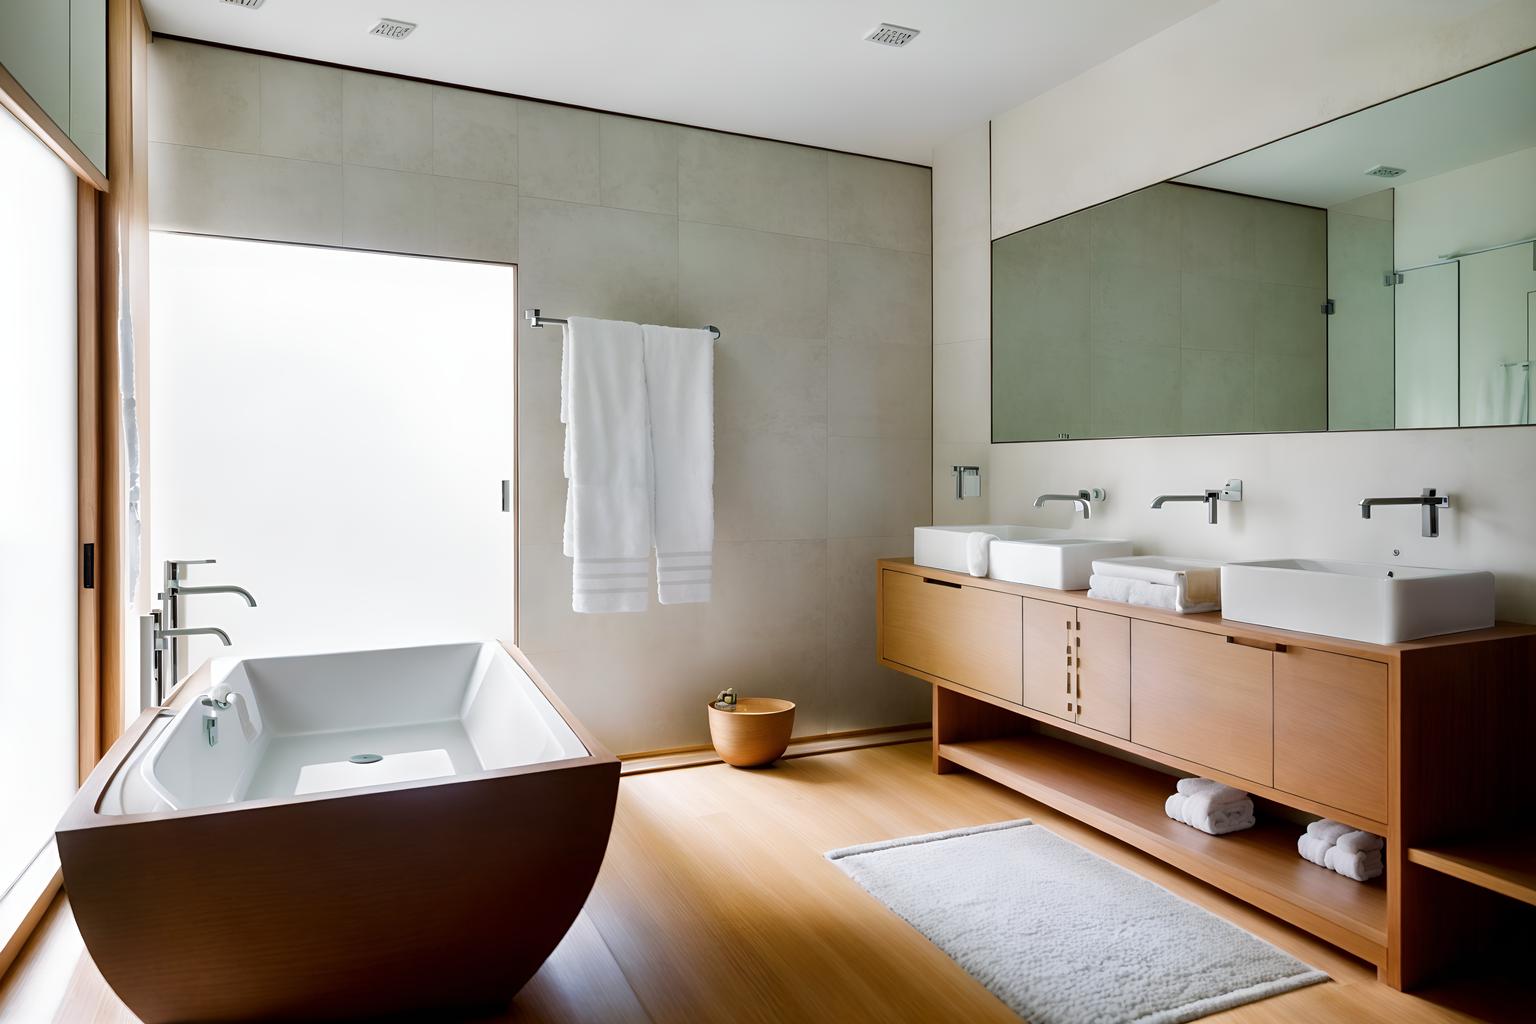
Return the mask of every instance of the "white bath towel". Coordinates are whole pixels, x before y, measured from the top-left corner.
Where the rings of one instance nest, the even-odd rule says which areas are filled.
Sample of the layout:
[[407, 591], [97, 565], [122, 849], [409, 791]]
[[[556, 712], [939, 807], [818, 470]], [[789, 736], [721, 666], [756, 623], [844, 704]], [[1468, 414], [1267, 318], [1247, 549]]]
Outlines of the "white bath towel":
[[1221, 606], [1221, 563], [1213, 560], [1153, 555], [1095, 559], [1092, 564], [1092, 573], [1108, 578], [1143, 581], [1173, 588], [1175, 592], [1175, 611], [1182, 613], [1216, 610]]
[[1201, 799], [1176, 792], [1165, 800], [1165, 813], [1169, 818], [1212, 835], [1221, 835], [1253, 827], [1256, 822], [1252, 800], [1246, 797], [1241, 801], [1201, 811], [1195, 808]]
[[568, 477], [564, 551], [573, 560], [572, 608], [577, 612], [643, 611], [648, 605], [649, 557], [653, 538], [651, 457], [642, 335], [639, 325], [571, 316], [562, 348], [562, 410], [566, 425], [566, 469]]
[[1360, 851], [1353, 853], [1347, 852], [1336, 845], [1329, 848], [1325, 856], [1325, 866], [1338, 873], [1357, 881], [1368, 881], [1382, 874], [1384, 870], [1383, 852], [1379, 850]]
[[1304, 831], [1298, 838], [1298, 853], [1305, 859], [1322, 867], [1326, 867], [1326, 853], [1334, 847], [1332, 843]]
[[1350, 826], [1324, 818], [1310, 823], [1307, 827], [1307, 833], [1331, 846], [1347, 833], [1354, 831]]
[[1088, 597], [1092, 598], [1161, 609], [1177, 612], [1178, 594], [1175, 587], [1138, 580], [1095, 574], [1090, 575]]
[[982, 531], [973, 531], [966, 536], [966, 548], [967, 570], [971, 576], [980, 578], [987, 576], [989, 572], [990, 548], [991, 542], [999, 539], [996, 535]]
[[649, 403], [655, 491], [654, 522], [659, 602], [665, 604], [704, 602], [710, 600], [714, 530], [713, 336], [708, 330], [643, 326], [646, 389]]
[[1378, 851], [1384, 849], [1384, 841], [1381, 837], [1365, 831], [1356, 830], [1345, 834], [1338, 839], [1335, 844], [1338, 848], [1350, 854], [1373, 851]]

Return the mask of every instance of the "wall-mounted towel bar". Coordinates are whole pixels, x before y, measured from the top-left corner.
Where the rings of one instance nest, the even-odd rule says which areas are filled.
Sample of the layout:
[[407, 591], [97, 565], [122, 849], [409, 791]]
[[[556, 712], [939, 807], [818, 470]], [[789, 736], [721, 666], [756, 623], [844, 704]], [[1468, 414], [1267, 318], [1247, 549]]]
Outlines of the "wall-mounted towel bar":
[[[542, 327], [552, 325], [564, 325], [568, 323], [568, 319], [543, 316], [538, 308], [524, 309], [524, 318], [534, 327]], [[722, 336], [719, 328], [713, 325], [706, 325], [704, 329], [710, 331], [714, 339], [717, 340]]]

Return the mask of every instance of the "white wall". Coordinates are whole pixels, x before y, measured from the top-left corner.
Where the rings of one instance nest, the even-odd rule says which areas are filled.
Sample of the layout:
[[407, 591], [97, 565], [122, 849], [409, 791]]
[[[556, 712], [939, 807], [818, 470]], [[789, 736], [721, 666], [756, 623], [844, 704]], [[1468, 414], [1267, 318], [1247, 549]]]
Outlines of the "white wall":
[[[935, 503], [940, 521], [1069, 523], [1065, 510], [1031, 511], [1030, 500], [1040, 491], [1102, 486], [1112, 495], [1092, 529], [1134, 539], [1143, 550], [1224, 557], [1298, 554], [1391, 561], [1396, 548], [1403, 563], [1492, 568], [1499, 576], [1499, 613], [1506, 618], [1536, 622], [1536, 540], [1529, 525], [1536, 502], [1536, 431], [1520, 427], [1477, 430], [1270, 435], [990, 445], [985, 458], [990, 499], [969, 509]], [[1188, 171], [1253, 146], [1536, 45], [1536, 3], [1360, 1], [1347, 10], [1321, 0], [1225, 0], [996, 120], [991, 128], [991, 236], [1002, 235]], [[972, 131], [935, 151], [935, 324], [986, 315], [985, 253], [988, 240], [971, 226], [988, 200], [976, 187], [987, 164], [985, 135]], [[935, 356], [935, 481], [963, 446], [942, 444], [938, 425], [961, 415], [986, 389], [986, 360], [978, 357], [942, 376]], [[1361, 521], [1354, 502], [1364, 495], [1411, 493], [1429, 484], [1453, 493], [1439, 540], [1422, 539], [1413, 512]], [[1246, 480], [1245, 502], [1214, 528], [1188, 506], [1148, 509], [1154, 494], [1216, 485], [1233, 476]]]
[[520, 326], [518, 362], [519, 642], [577, 716], [614, 750], [629, 752], [707, 742], [706, 701], [725, 686], [799, 701], [795, 732], [808, 735], [927, 720], [927, 686], [875, 664], [873, 560], [911, 552], [911, 527], [930, 521], [930, 173], [919, 167], [162, 39], [150, 52], [150, 219], [155, 228], [515, 262], [522, 306], [655, 323], [716, 324], [724, 331], [716, 353], [717, 536], [713, 603], [660, 607], [635, 615], [575, 615], [570, 609], [570, 563], [560, 548], [564, 495], [558, 415], [559, 334]]
[[[1434, 262], [1444, 255], [1536, 236], [1536, 146], [1395, 188], [1394, 246], [1397, 267], [1410, 268]], [[1477, 197], [1478, 202], [1468, 203], [1468, 197]]]

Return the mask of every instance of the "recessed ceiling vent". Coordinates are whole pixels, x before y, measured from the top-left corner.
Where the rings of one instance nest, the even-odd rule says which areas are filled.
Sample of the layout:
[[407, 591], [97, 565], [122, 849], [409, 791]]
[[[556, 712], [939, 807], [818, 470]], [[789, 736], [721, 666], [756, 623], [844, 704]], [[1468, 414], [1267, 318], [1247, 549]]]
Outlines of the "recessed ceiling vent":
[[370, 30], [368, 34], [395, 40], [402, 40], [413, 32], [417, 24], [387, 18], [379, 20]]
[[1379, 164], [1368, 169], [1365, 173], [1369, 176], [1374, 176], [1384, 178], [1395, 178], [1407, 172], [1402, 168]]
[[221, 0], [222, 3], [248, 9], [256, 9], [262, 6], [265, 0]]
[[883, 23], [863, 37], [868, 41], [892, 47], [903, 47], [912, 41], [921, 31], [888, 23]]

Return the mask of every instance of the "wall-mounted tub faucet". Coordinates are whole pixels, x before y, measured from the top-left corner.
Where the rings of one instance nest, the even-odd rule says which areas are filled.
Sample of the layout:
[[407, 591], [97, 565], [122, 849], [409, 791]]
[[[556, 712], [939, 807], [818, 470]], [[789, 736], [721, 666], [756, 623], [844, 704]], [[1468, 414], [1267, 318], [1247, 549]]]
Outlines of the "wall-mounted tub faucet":
[[1151, 509], [1159, 509], [1167, 502], [1203, 502], [1206, 507], [1208, 524], [1216, 525], [1218, 521], [1218, 502], [1242, 502], [1242, 481], [1238, 478], [1229, 479], [1225, 487], [1207, 489], [1203, 494], [1183, 495], [1158, 495], [1151, 503]]
[[1439, 510], [1450, 507], [1450, 496], [1446, 494], [1439, 494], [1435, 488], [1425, 487], [1418, 497], [1385, 497], [1363, 498], [1359, 503], [1362, 518], [1371, 519], [1373, 506], [1392, 505], [1416, 505], [1421, 507], [1421, 528], [1422, 536], [1428, 538], [1437, 538], [1439, 534]]
[[162, 608], [141, 618], [141, 700], [146, 707], [160, 705], [169, 686], [174, 686], [180, 679], [179, 664], [183, 653], [179, 638], [200, 635], [214, 636], [225, 646], [232, 645], [228, 633], [217, 627], [182, 627], [182, 601], [186, 596], [231, 593], [242, 597], [250, 608], [257, 606], [254, 597], [244, 589], [233, 585], [189, 586], [184, 579], [185, 568], [192, 565], [215, 564], [213, 559], [168, 560], [164, 563], [163, 590], [158, 596]]
[[1107, 497], [1107, 493], [1101, 487], [1092, 489], [1080, 489], [1074, 494], [1056, 494], [1048, 493], [1037, 496], [1033, 503], [1033, 508], [1040, 508], [1049, 502], [1073, 502], [1084, 520], [1091, 519], [1091, 501], [1104, 501]]

